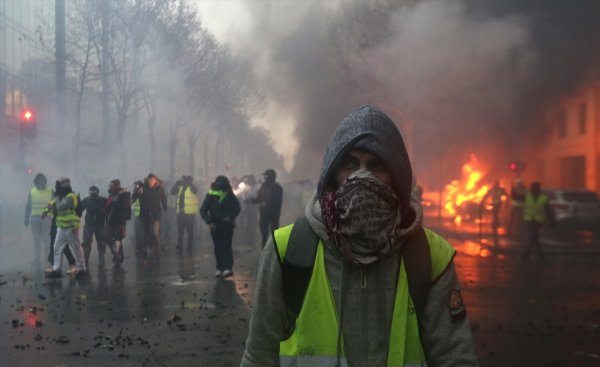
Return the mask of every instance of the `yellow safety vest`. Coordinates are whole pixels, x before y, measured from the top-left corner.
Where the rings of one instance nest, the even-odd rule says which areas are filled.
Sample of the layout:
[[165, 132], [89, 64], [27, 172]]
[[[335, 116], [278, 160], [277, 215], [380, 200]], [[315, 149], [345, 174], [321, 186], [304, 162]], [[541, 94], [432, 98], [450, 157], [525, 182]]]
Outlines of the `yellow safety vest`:
[[[76, 214], [75, 209], [67, 209], [65, 210], [57, 210], [56, 225], [59, 228], [67, 229], [68, 228], [80, 228], [80, 217]], [[77, 198], [76, 194], [71, 192], [65, 197], [72, 199], [74, 208], [80, 205]]]
[[544, 223], [546, 219], [546, 210], [545, 208], [548, 202], [548, 198], [545, 194], [540, 194], [535, 200], [531, 193], [527, 193], [525, 197], [524, 212], [524, 221], [528, 222], [535, 221], [539, 223]]
[[[199, 203], [198, 196], [192, 192], [192, 191], [188, 185], [184, 194], [184, 201], [183, 214], [196, 214], [199, 209]], [[177, 213], [181, 213], [180, 207], [180, 203], [181, 193], [184, 187], [180, 186], [177, 196], [177, 204], [176, 202]]]
[[135, 200], [132, 205], [133, 212], [135, 217], [139, 217], [140, 213], [140, 202], [139, 198]]
[[34, 187], [30, 190], [31, 200], [31, 212], [30, 216], [41, 216], [48, 205], [52, 200], [52, 189], [48, 188], [42, 189], [38, 189]]
[[[280, 366], [321, 366], [325, 367], [334, 366], [337, 359], [337, 344], [338, 318], [333, 293], [326, 273], [324, 257], [324, 245], [319, 241], [313, 270], [300, 313], [296, 319], [294, 331], [288, 339], [279, 343]], [[399, 271], [393, 314], [389, 348], [387, 362], [387, 367], [408, 366], [426, 366], [426, 361], [420, 338], [418, 322], [414, 308], [409, 291], [404, 261], [402, 260]], [[449, 243], [432, 231], [425, 229], [430, 249], [432, 264], [431, 280], [433, 281], [441, 275], [451, 261], [455, 251]], [[285, 257], [286, 251], [293, 224], [274, 231], [275, 240], [281, 260]], [[341, 366], [348, 366], [344, 353], [344, 344], [342, 339], [342, 353], [340, 357]]]

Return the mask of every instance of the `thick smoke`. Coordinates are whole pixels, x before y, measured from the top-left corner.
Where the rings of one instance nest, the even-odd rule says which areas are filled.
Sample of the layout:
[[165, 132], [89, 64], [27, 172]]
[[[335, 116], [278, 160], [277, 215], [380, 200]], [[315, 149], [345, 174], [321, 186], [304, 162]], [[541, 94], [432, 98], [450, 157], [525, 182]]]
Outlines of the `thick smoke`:
[[[407, 2], [381, 1], [371, 2], [275, 2], [247, 4], [253, 26], [240, 49], [255, 60], [272, 104], [285, 107], [293, 116], [296, 123], [295, 132], [299, 145], [292, 174], [296, 177], [316, 178], [325, 146], [331, 133], [347, 112], [363, 103], [371, 103], [379, 106], [394, 118], [413, 145], [411, 152], [418, 176], [433, 185], [440, 170], [459, 172], [459, 167], [473, 151], [489, 158], [504, 154], [507, 161], [516, 157], [520, 148], [533, 136], [539, 137], [544, 125], [539, 114], [544, 105], [588, 79], [599, 64], [600, 3], [593, 1], [521, 1], [449, 2], [432, 0]], [[279, 125], [282, 121], [269, 121], [266, 125]], [[454, 158], [440, 163], [443, 156]], [[510, 156], [502, 152], [511, 147]]]

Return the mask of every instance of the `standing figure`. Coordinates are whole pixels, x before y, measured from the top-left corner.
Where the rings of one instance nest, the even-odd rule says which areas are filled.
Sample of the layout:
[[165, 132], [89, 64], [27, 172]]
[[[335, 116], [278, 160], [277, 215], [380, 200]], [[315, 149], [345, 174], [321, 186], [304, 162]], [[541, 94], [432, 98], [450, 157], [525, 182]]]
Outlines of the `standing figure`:
[[[134, 237], [136, 253], [140, 254], [144, 253], [144, 228], [143, 223], [140, 216], [140, 202], [139, 197], [133, 198], [132, 196], [132, 204], [131, 202], [132, 213], [135, 218], [134, 221]], [[134, 181], [134, 193], [141, 190], [143, 186], [143, 181]]]
[[196, 218], [199, 207], [199, 202], [197, 194], [197, 187], [193, 184], [193, 177], [184, 175], [181, 180], [177, 181], [171, 190], [171, 195], [176, 196], [177, 230], [178, 228], [177, 249], [182, 249], [184, 231], [187, 231], [188, 241], [188, 250], [193, 248], [194, 233]]
[[161, 182], [154, 173], [150, 173], [146, 178], [142, 187], [138, 188], [133, 194], [132, 199], [140, 201], [140, 218], [143, 224], [144, 236], [144, 245], [143, 253], [146, 258], [149, 256], [148, 250], [151, 248], [154, 254], [155, 259], [159, 258], [160, 223], [162, 212], [167, 212], [167, 202], [165, 193]]
[[544, 259], [543, 253], [540, 240], [540, 232], [545, 223], [549, 222], [552, 227], [554, 224], [554, 220], [547, 196], [541, 192], [541, 184], [538, 182], [531, 182], [530, 191], [525, 195], [524, 208], [524, 214], [523, 218], [527, 234], [526, 239], [526, 247], [522, 256], [523, 259], [528, 258], [533, 248], [537, 251], [538, 258]]
[[52, 200], [53, 194], [52, 189], [47, 187], [47, 180], [44, 174], [38, 173], [33, 180], [34, 186], [30, 191], [26, 205], [24, 223], [26, 227], [30, 226], [33, 237], [34, 251], [34, 259], [36, 264], [40, 263], [41, 256], [40, 253], [48, 253], [50, 245], [48, 237], [50, 226], [51, 218], [43, 218], [43, 214], [44, 210]]
[[481, 200], [481, 205], [485, 205], [489, 200], [491, 200], [492, 208], [492, 223], [491, 223], [495, 246], [498, 246], [498, 230], [500, 226], [500, 211], [502, 203], [507, 200], [507, 194], [505, 189], [501, 187], [499, 181], [495, 181], [494, 185], [492, 187], [485, 195], [482, 201]]
[[477, 359], [457, 276], [453, 263], [455, 249], [440, 236], [422, 226], [423, 212], [420, 203], [411, 195], [412, 169], [402, 137], [394, 122], [382, 112], [370, 106], [363, 106], [348, 115], [334, 133], [326, 150], [318, 185], [302, 217], [295, 224], [278, 229], [261, 254], [250, 328], [241, 367], [288, 366], [477, 366]]
[[524, 213], [525, 197], [527, 193], [527, 189], [525, 185], [521, 179], [517, 179], [515, 185], [511, 190], [511, 211], [509, 219], [508, 231], [509, 235], [520, 238], [523, 231], [523, 219]]
[[234, 193], [227, 177], [221, 175], [216, 178], [204, 199], [200, 211], [201, 216], [209, 227], [214, 246], [214, 250], [216, 261], [216, 269], [215, 276], [225, 278], [233, 276], [233, 260], [232, 241], [235, 224], [235, 219], [240, 212], [241, 208], [238, 200]]
[[70, 179], [66, 177], [62, 177], [58, 181], [55, 198], [44, 211], [43, 216], [47, 216], [49, 212], [56, 208], [56, 218], [57, 234], [53, 245], [54, 251], [54, 259], [52, 267], [52, 271], [46, 274], [47, 277], [54, 278], [61, 277], [62, 259], [63, 251], [66, 245], [75, 256], [76, 266], [72, 272], [78, 276], [83, 278], [87, 276], [87, 270], [83, 254], [83, 250], [78, 237], [78, 232], [80, 225], [80, 218], [76, 211], [80, 204], [77, 195], [72, 191]]
[[109, 185], [109, 196], [104, 211], [105, 211], [107, 228], [106, 233], [107, 242], [113, 255], [113, 264], [119, 266], [124, 260], [123, 240], [126, 235], [126, 225], [128, 220], [131, 219], [131, 196], [129, 192], [124, 190], [121, 186], [120, 180], [114, 178]]
[[272, 169], [267, 169], [263, 174], [264, 181], [259, 190], [258, 197], [250, 199], [247, 202], [254, 204], [259, 204], [259, 224], [262, 240], [261, 245], [264, 247], [268, 239], [271, 232], [279, 228], [279, 220], [281, 212], [283, 193], [283, 189], [276, 181], [276, 172]]
[[97, 186], [91, 186], [89, 189], [89, 196], [84, 198], [81, 203], [82, 210], [86, 211], [82, 244], [86, 266], [86, 268], [89, 268], [89, 260], [93, 239], [95, 235], [98, 252], [98, 256], [99, 266], [103, 266], [106, 249], [105, 217], [104, 210], [107, 200], [108, 199], [99, 195], [99, 190]]

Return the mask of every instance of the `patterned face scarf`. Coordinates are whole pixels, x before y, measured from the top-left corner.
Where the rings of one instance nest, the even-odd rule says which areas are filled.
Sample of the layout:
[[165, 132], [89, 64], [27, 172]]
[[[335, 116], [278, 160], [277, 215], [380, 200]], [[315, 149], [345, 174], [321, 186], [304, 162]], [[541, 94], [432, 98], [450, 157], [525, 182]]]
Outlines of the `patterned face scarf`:
[[335, 242], [345, 259], [353, 264], [370, 264], [389, 253], [397, 243], [401, 220], [398, 197], [391, 188], [377, 179], [370, 171], [361, 169], [354, 172], [348, 178], [336, 191], [325, 191], [320, 200], [322, 218], [329, 236]]

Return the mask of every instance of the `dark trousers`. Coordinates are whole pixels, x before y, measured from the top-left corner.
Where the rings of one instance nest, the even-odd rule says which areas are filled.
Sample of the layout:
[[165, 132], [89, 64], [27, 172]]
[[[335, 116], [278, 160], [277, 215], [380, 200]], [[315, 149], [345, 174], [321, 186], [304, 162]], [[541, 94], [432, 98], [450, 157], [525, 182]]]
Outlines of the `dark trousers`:
[[159, 251], [160, 226], [160, 220], [142, 220], [144, 232], [144, 247], [145, 245], [144, 251], [147, 256], [147, 248], [153, 248], [155, 257], [159, 257], [158, 251]]
[[523, 229], [523, 215], [524, 209], [523, 207], [513, 206], [511, 210], [509, 221], [508, 229], [508, 233], [512, 236], [518, 237], [521, 236]]
[[84, 257], [87, 268], [91, 251], [92, 243], [95, 235], [99, 258], [101, 262], [103, 259], [106, 251], [106, 247], [105, 230], [104, 226], [95, 225], [91, 225], [85, 224], [84, 226], [82, 246], [84, 253]]
[[211, 236], [213, 241], [214, 247], [214, 252], [216, 260], [216, 269], [222, 271], [227, 270], [231, 270], [233, 266], [233, 254], [232, 250], [233, 226], [227, 226], [225, 227], [220, 227], [213, 231], [211, 231]]
[[[50, 251], [47, 259], [51, 265], [54, 265], [54, 245], [57, 233], [57, 227], [54, 225], [51, 226], [50, 235], [51, 240], [50, 245]], [[66, 257], [69, 264], [69, 265], [74, 266], [76, 263], [75, 259], [72, 253], [69, 248], [69, 246], [66, 246], [63, 252], [63, 253]]]
[[269, 217], [261, 216], [259, 223], [260, 230], [261, 234], [262, 245], [263, 249], [269, 238], [271, 232], [279, 228], [279, 218], [273, 218]]
[[523, 254], [523, 258], [528, 258], [532, 250], [535, 249], [537, 252], [539, 258], [542, 259], [544, 258], [540, 240], [540, 232], [542, 225], [541, 223], [534, 221], [528, 221], [530, 222], [525, 222], [527, 234], [526, 241], [526, 246], [525, 250]]
[[191, 249], [193, 245], [194, 230], [196, 218], [195, 214], [190, 214], [178, 213], [177, 218], [177, 225], [178, 233], [177, 248], [182, 248], [183, 242], [184, 231], [188, 232], [187, 233], [188, 239], [188, 249]]

